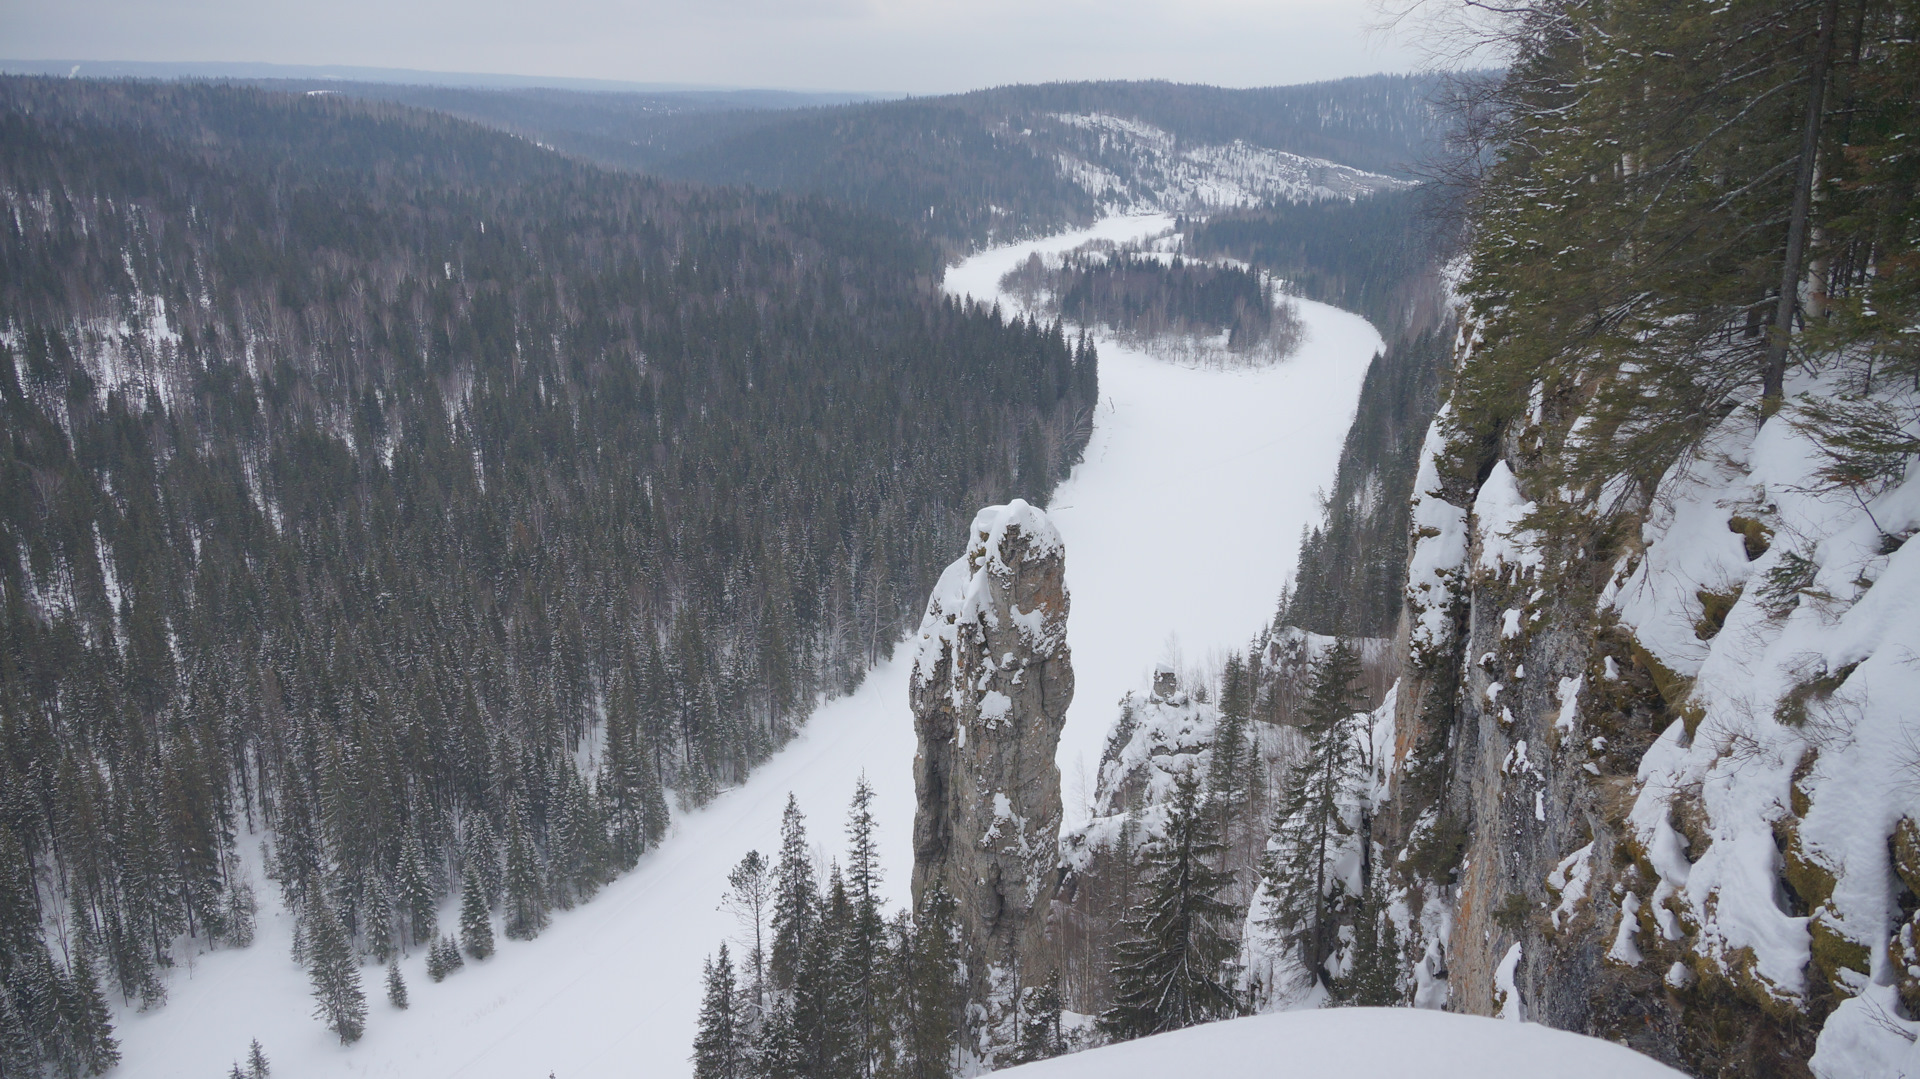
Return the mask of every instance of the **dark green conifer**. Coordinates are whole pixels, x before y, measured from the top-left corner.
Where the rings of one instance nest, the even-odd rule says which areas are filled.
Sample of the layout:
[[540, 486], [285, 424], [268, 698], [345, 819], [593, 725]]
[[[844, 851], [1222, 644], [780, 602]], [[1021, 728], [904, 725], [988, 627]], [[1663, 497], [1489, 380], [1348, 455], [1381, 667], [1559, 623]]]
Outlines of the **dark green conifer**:
[[533, 939], [547, 924], [546, 890], [537, 853], [527, 827], [520, 801], [516, 798], [510, 802], [508, 816], [508, 834], [504, 910], [505, 934], [510, 939]]
[[1123, 940], [1115, 949], [1114, 1002], [1098, 1019], [1102, 1031], [1114, 1039], [1141, 1037], [1230, 1016], [1241, 1008], [1228, 965], [1237, 947], [1226, 927], [1238, 911], [1219, 897], [1231, 878], [1217, 866], [1225, 847], [1218, 835], [1218, 818], [1201, 803], [1197, 780], [1184, 776], [1176, 785], [1163, 840], [1147, 849], [1147, 894], [1122, 925]]
[[391, 1006], [399, 1010], [404, 1010], [409, 1006], [407, 988], [399, 968], [397, 959], [392, 959], [388, 965], [386, 979], [387, 996]]
[[462, 899], [460, 913], [460, 941], [467, 955], [476, 960], [484, 960], [492, 954], [494, 949], [494, 938], [490, 914], [484, 892], [485, 887], [478, 874], [463, 877]]
[[726, 945], [722, 942], [717, 957], [705, 961], [703, 999], [692, 1059], [695, 1079], [743, 1079], [747, 1066], [746, 1027], [732, 963]]
[[316, 1002], [314, 1013], [345, 1045], [357, 1041], [363, 1032], [367, 1009], [357, 964], [345, 932], [329, 904], [317, 898], [309, 907], [305, 920], [307, 927], [309, 973]]
[[1307, 753], [1291, 770], [1274, 816], [1269, 846], [1260, 863], [1260, 873], [1269, 901], [1261, 925], [1297, 957], [1299, 988], [1325, 978], [1324, 965], [1333, 952], [1338, 932], [1339, 883], [1329, 875], [1339, 844], [1352, 829], [1341, 817], [1342, 799], [1354, 781], [1355, 752], [1351, 719], [1360, 703], [1355, 686], [1360, 672], [1358, 659], [1344, 642], [1336, 642], [1314, 666], [1307, 699], [1299, 711], [1300, 727], [1310, 740]]
[[803, 816], [794, 797], [790, 794], [782, 819], [780, 853], [775, 868], [775, 890], [772, 921], [773, 937], [769, 966], [773, 985], [783, 991], [791, 988], [805, 951], [807, 939], [816, 920], [818, 903], [811, 854], [808, 848]]
[[1050, 971], [1047, 980], [1040, 985], [1024, 987], [1019, 1038], [1012, 1057], [1015, 1063], [1027, 1063], [1059, 1056], [1067, 1050], [1063, 1024], [1064, 1003], [1059, 988], [1058, 970]]

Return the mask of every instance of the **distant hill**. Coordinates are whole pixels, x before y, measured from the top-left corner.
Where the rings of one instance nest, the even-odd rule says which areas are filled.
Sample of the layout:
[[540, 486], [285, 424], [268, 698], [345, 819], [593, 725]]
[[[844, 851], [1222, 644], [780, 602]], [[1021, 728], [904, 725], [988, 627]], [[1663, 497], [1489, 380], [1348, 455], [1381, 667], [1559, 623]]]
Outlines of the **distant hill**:
[[1352, 197], [1390, 186], [1378, 177], [1406, 178], [1431, 153], [1441, 128], [1431, 77], [1382, 75], [1303, 85], [1241, 90], [1163, 82], [1091, 82], [1009, 86], [941, 97], [845, 103], [768, 91], [589, 92], [547, 87], [438, 86], [318, 78], [250, 80], [264, 87], [394, 101], [460, 116], [600, 164], [716, 186], [739, 185], [831, 198], [905, 223], [956, 251], [1087, 222], [1111, 209], [1191, 211]]

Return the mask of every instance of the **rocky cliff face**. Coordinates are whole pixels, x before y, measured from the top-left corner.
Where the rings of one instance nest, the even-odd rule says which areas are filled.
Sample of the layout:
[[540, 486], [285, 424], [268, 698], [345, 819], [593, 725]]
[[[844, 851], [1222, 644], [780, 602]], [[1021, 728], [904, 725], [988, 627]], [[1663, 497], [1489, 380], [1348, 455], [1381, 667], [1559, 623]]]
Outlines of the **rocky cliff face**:
[[1058, 842], [1062, 807], [1055, 751], [1075, 684], [1065, 635], [1069, 603], [1064, 574], [1064, 546], [1044, 511], [1017, 500], [980, 511], [970, 530], [966, 554], [946, 568], [930, 599], [920, 630], [910, 693], [917, 729], [914, 895], [916, 904], [937, 883], [954, 896], [966, 938], [974, 1001], [990, 1001], [1045, 979], [1044, 921], [1059, 879]]
[[[1920, 962], [1913, 961], [1920, 857], [1902, 837], [1918, 834], [1913, 696], [1920, 684], [1920, 582], [1920, 477], [1902, 472], [1853, 491], [1824, 490], [1822, 438], [1788, 411], [1760, 422], [1753, 408], [1732, 413], [1646, 493], [1622, 495], [1610, 532], [1584, 526], [1553, 501], [1553, 450], [1580, 429], [1581, 400], [1555, 401], [1535, 391], [1533, 409], [1488, 446], [1449, 444], [1444, 412], [1430, 435], [1415, 496], [1393, 810], [1375, 836], [1397, 858], [1421, 1004], [1541, 1022], [1617, 1040], [1702, 1076], [1898, 1075], [1920, 1056]], [[1806, 395], [1836, 392], [1808, 378]]]

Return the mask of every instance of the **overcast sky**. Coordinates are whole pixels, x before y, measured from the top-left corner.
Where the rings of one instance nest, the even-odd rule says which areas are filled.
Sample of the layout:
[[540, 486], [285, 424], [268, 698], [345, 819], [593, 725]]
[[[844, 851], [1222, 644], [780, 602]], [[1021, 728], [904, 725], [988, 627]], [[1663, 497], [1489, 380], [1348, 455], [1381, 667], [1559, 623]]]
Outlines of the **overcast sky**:
[[1233, 86], [1275, 85], [1416, 68], [1419, 62], [1409, 43], [1367, 30], [1378, 17], [1368, 0], [608, 0], [0, 0], [0, 58], [162, 61], [247, 61], [289, 64], [330, 64], [795, 89], [938, 93], [1006, 83], [1089, 78], [1159, 78]]

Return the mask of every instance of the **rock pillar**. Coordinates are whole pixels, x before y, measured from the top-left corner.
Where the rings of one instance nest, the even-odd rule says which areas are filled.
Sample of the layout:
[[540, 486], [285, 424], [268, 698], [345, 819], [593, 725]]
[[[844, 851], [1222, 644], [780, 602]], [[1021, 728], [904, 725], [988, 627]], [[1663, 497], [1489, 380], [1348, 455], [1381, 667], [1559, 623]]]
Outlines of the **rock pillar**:
[[970, 528], [965, 555], [946, 568], [930, 599], [918, 636], [910, 693], [917, 729], [914, 892], [915, 904], [937, 882], [953, 895], [964, 932], [976, 1001], [1001, 996], [1017, 986], [1037, 984], [1051, 967], [1044, 948], [1045, 917], [1059, 881], [1060, 775], [1054, 756], [1075, 685], [1065, 633], [1069, 605], [1062, 542], [1044, 511], [1019, 500], [981, 510]]

